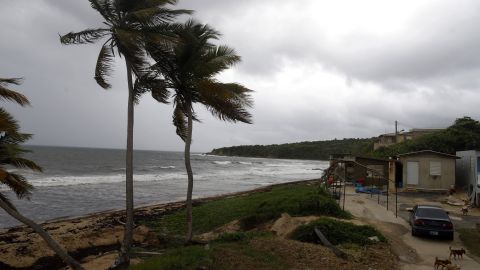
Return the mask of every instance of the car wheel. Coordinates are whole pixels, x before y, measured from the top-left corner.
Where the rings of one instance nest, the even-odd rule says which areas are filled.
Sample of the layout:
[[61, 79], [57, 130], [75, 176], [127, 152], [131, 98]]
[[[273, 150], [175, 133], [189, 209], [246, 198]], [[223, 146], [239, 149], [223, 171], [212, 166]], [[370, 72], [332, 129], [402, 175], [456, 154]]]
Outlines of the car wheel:
[[453, 241], [454, 239], [454, 234], [453, 233], [449, 235], [448, 234], [447, 238], [449, 241]]
[[411, 234], [412, 236], [416, 236], [416, 233], [412, 227]]

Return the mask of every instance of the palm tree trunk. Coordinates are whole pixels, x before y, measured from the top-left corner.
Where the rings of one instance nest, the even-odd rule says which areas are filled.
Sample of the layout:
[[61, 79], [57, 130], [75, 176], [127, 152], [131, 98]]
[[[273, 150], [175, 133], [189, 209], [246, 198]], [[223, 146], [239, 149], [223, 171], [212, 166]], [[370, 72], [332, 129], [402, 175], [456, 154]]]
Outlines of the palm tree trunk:
[[120, 255], [109, 269], [127, 269], [130, 262], [130, 253], [133, 235], [134, 216], [133, 179], [133, 138], [134, 116], [134, 92], [132, 78], [132, 70], [129, 62], [126, 60], [127, 73], [128, 79], [128, 101], [127, 124], [127, 134], [126, 157], [126, 220], [125, 224], [124, 237], [120, 252]]
[[193, 235], [192, 205], [193, 181], [193, 174], [191, 166], [190, 157], [190, 149], [192, 138], [193, 123], [192, 122], [192, 108], [190, 104], [187, 109], [188, 124], [187, 131], [187, 136], [185, 142], [184, 158], [188, 179], [188, 185], [186, 202], [187, 222], [187, 228], [186, 243], [191, 242]]
[[75, 270], [83, 270], [84, 268], [74, 259], [45, 231], [42, 227], [31, 220], [22, 215], [17, 211], [13, 209], [6, 203], [2, 200], [0, 200], [0, 207], [4, 209], [7, 213], [20, 222], [28, 226], [34, 230], [38, 234], [42, 237], [47, 244], [62, 260], [64, 262], [68, 265]]

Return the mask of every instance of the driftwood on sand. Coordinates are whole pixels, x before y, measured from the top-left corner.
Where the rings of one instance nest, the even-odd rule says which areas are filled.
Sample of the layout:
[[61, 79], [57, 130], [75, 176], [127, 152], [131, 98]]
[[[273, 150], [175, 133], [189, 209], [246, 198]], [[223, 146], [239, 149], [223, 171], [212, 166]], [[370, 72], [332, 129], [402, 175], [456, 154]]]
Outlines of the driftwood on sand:
[[336, 256], [341, 258], [343, 259], [347, 259], [348, 255], [344, 252], [339, 249], [329, 242], [329, 241], [317, 227], [316, 228], [315, 226], [314, 231], [316, 235], [324, 246], [330, 249]]

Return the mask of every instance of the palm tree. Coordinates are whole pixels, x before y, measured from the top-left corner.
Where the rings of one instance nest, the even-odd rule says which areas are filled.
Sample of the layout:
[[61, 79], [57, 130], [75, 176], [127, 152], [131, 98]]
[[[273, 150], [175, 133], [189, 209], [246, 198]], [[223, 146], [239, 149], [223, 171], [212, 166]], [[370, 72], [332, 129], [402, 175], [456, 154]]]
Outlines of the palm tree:
[[178, 34], [181, 41], [170, 50], [150, 44], [146, 47], [157, 63], [152, 67], [164, 76], [166, 88], [174, 91], [174, 107], [173, 120], [177, 133], [185, 143], [184, 157], [188, 178], [188, 185], [186, 202], [187, 220], [187, 230], [186, 241], [191, 242], [193, 234], [192, 209], [193, 175], [190, 159], [190, 149], [192, 138], [193, 121], [198, 121], [193, 106], [195, 102], [203, 105], [216, 117], [224, 121], [252, 123], [251, 116], [245, 107], [252, 107], [253, 103], [250, 97], [250, 90], [236, 83], [221, 83], [213, 77], [240, 61], [240, 57], [235, 54], [234, 50], [226, 46], [216, 46], [210, 43], [210, 39], [218, 39], [219, 33], [208, 26], [189, 20], [179, 29]]
[[[41, 172], [42, 168], [32, 161], [22, 157], [23, 154], [30, 151], [21, 148], [20, 144], [25, 142], [32, 136], [29, 134], [20, 133], [20, 128], [16, 120], [4, 109], [0, 107], [0, 185], [5, 185], [13, 191], [19, 199], [30, 197], [33, 187], [22, 175], [8, 171], [6, 166], [11, 166], [23, 169], [28, 169]], [[63, 261], [74, 269], [84, 269], [81, 265], [71, 257], [68, 254], [42, 227], [19, 213], [15, 207], [5, 195], [0, 192], [0, 207], [6, 211], [11, 216], [31, 228], [43, 238], [47, 244]], [[0, 99], [3, 100], [13, 101], [22, 106], [25, 106], [30, 104], [27, 98], [23, 95], [7, 88], [11, 84], [20, 85], [20, 79], [14, 78], [0, 78]]]
[[[104, 20], [104, 28], [88, 29], [75, 33], [71, 32], [60, 37], [61, 44], [83, 44], [92, 43], [102, 39], [106, 39], [101, 48], [96, 65], [94, 78], [102, 88], [107, 89], [111, 87], [107, 79], [112, 71], [112, 65], [115, 55], [125, 58], [127, 72], [128, 92], [127, 134], [126, 157], [126, 218], [124, 239], [116, 266], [121, 267], [129, 266], [129, 254], [132, 242], [133, 224], [133, 139], [134, 113], [134, 106], [141, 94], [147, 91], [151, 91], [154, 98], [161, 102], [167, 103], [168, 94], [162, 83], [162, 80], [148, 75], [147, 55], [144, 49], [144, 45], [147, 40], [153, 40], [160, 45], [164, 45], [176, 41], [172, 31], [172, 21], [179, 15], [192, 13], [187, 10], [172, 10], [167, 6], [176, 4], [178, 0], [89, 0], [92, 8], [99, 12]], [[136, 78], [135, 87], [132, 77]]]

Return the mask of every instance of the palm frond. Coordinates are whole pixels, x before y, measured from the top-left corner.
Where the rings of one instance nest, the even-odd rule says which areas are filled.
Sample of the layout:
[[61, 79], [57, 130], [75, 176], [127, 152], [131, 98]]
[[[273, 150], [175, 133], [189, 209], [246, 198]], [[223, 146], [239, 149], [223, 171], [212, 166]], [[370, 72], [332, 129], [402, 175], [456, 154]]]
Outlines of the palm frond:
[[27, 168], [34, 171], [42, 172], [43, 170], [41, 167], [34, 162], [30, 160], [24, 158], [14, 157], [15, 158], [11, 158], [2, 160], [2, 162], [13, 166], [17, 168]]
[[138, 0], [134, 1], [130, 0], [114, 0], [114, 4], [117, 10], [118, 10], [122, 12], [133, 12], [144, 9], [149, 8], [168, 5], [174, 5], [178, 3], [178, 0]]
[[236, 64], [241, 61], [240, 56], [236, 55], [235, 50], [226, 46], [219, 46], [217, 47], [209, 48], [203, 57], [202, 65], [199, 65], [195, 72], [197, 76], [204, 77], [209, 77], [214, 76]]
[[137, 104], [141, 95], [147, 92], [151, 92], [153, 98], [162, 103], [168, 103], [169, 93], [168, 89], [166, 88], [164, 80], [157, 75], [159, 74], [153, 73], [148, 74], [136, 79], [134, 87], [134, 92], [135, 96], [134, 99]]
[[6, 87], [10, 84], [19, 85], [22, 83], [23, 79], [24, 78], [0, 78], [0, 86]]
[[29, 183], [26, 180], [22, 175], [11, 173], [7, 171], [2, 168], [0, 168], [0, 183], [5, 185], [9, 187], [16, 195], [19, 198], [29, 197], [31, 194], [32, 189], [33, 191], [33, 186]]
[[76, 44], [83, 44], [92, 43], [110, 34], [110, 29], [99, 28], [97, 29], [87, 29], [83, 31], [77, 32], [71, 32], [64, 35], [60, 35], [60, 42], [65, 45]]
[[104, 19], [111, 23], [112, 23], [117, 19], [119, 19], [115, 17], [118, 17], [118, 13], [113, 12], [115, 11], [115, 10], [113, 6], [112, 0], [88, 0], [90, 3], [92, 8], [96, 10], [101, 14]]
[[30, 103], [26, 96], [25, 96], [22, 94], [12, 90], [10, 90], [6, 88], [0, 87], [0, 99], [6, 100], [13, 101], [22, 106], [30, 105]]
[[21, 78], [0, 78], [0, 99], [6, 100], [13, 101], [17, 103], [22, 106], [29, 105], [30, 105], [29, 101], [26, 96], [13, 90], [7, 89], [8, 85], [12, 84], [16, 85], [20, 85], [21, 84], [23, 79]]
[[200, 94], [200, 101], [212, 114], [214, 116], [224, 121], [236, 122], [238, 121], [251, 124], [252, 122], [252, 115], [246, 110], [254, 105], [249, 93], [252, 91], [238, 84], [230, 83], [232, 84], [226, 84], [220, 83], [210, 80], [203, 80], [198, 83], [196, 87]]
[[136, 31], [129, 29], [115, 28], [115, 39], [116, 45], [119, 51], [129, 62], [135, 75], [138, 77], [140, 77], [149, 72], [149, 63], [147, 55], [144, 49], [144, 42], [143, 35], [140, 31]]
[[15, 133], [19, 131], [19, 127], [18, 123], [4, 108], [0, 108], [0, 132], [5, 132], [6, 134]]
[[106, 43], [104, 43], [100, 51], [97, 61], [95, 71], [95, 75], [94, 77], [96, 81], [102, 88], [107, 89], [111, 88], [111, 84], [107, 81], [107, 77], [109, 77], [111, 72], [112, 72], [112, 65], [114, 61], [114, 57], [112, 48]]

